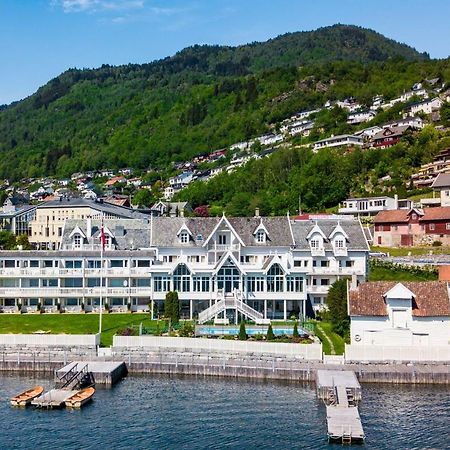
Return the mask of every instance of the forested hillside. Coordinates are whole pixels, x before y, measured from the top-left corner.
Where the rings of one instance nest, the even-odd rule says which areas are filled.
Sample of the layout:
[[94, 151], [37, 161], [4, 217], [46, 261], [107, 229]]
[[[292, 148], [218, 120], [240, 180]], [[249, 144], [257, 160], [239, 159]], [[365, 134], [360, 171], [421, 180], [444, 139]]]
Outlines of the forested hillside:
[[[439, 76], [450, 80], [449, 60], [435, 61], [405, 45], [397, 43], [369, 30], [351, 26], [336, 25], [311, 32], [291, 33], [263, 43], [256, 43], [238, 47], [196, 46], [184, 50], [169, 58], [144, 65], [106, 66], [93, 70], [69, 70], [52, 80], [27, 99], [0, 109], [0, 178], [15, 179], [48, 175], [67, 176], [76, 171], [108, 167], [165, 168], [170, 162], [186, 160], [199, 153], [225, 147], [268, 130], [269, 124], [276, 124], [294, 112], [322, 105], [326, 101], [352, 96], [364, 103], [379, 93], [389, 100], [419, 80]], [[336, 120], [329, 132], [346, 132], [346, 125]]]

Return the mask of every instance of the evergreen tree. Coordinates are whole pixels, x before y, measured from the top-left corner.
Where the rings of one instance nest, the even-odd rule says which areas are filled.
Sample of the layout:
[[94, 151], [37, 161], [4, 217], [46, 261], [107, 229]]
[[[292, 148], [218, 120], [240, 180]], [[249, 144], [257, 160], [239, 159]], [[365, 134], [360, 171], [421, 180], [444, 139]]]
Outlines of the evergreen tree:
[[269, 324], [267, 332], [267, 336], [266, 336], [268, 341], [271, 341], [275, 339], [275, 337], [272, 326], [273, 325]]
[[344, 336], [348, 333], [350, 324], [347, 308], [347, 279], [343, 278], [334, 282], [328, 293], [327, 302], [328, 309], [333, 331], [342, 336]]
[[243, 341], [247, 340], [248, 337], [246, 331], [245, 322], [241, 320], [239, 332], [239, 337], [238, 335], [239, 340], [243, 340]]
[[298, 338], [299, 336], [298, 327], [297, 320], [294, 324], [293, 333], [293, 338]]
[[175, 325], [179, 323], [180, 315], [180, 304], [177, 291], [172, 292], [172, 291], [166, 294], [164, 306], [164, 313], [165, 317], [171, 320], [171, 325]]

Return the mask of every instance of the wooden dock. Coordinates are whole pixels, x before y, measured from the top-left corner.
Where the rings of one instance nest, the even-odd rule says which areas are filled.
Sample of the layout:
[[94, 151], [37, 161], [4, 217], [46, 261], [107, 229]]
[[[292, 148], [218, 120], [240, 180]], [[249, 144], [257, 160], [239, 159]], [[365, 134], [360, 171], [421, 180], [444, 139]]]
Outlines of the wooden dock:
[[61, 368], [55, 372], [55, 381], [57, 382], [67, 373], [74, 369], [74, 367], [86, 367], [86, 371], [92, 374], [96, 385], [105, 385], [106, 387], [110, 387], [122, 379], [127, 375], [127, 368], [124, 362], [93, 361], [74, 361]]
[[31, 404], [37, 408], [48, 409], [53, 409], [63, 407], [66, 399], [73, 395], [78, 391], [75, 390], [53, 389], [33, 400]]
[[327, 421], [327, 432], [329, 441], [336, 441], [345, 444], [349, 444], [363, 442], [365, 437], [357, 405], [359, 400], [361, 400], [361, 388], [354, 372], [350, 371], [317, 370], [317, 392], [318, 398], [322, 399], [326, 405]]

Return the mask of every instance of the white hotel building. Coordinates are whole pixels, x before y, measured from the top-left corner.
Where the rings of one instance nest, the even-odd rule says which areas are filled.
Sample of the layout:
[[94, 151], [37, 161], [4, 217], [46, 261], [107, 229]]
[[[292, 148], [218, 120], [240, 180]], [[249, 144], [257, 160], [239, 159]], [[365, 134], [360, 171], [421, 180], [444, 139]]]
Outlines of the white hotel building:
[[367, 272], [368, 245], [359, 220], [352, 218], [322, 218], [294, 220], [288, 217], [254, 217], [228, 218], [224, 216], [212, 218], [160, 217], [145, 220], [131, 219], [105, 219], [106, 246], [102, 268], [100, 254], [100, 220], [65, 220], [60, 249], [53, 251], [0, 251], [0, 312], [34, 311], [39, 304], [44, 310], [74, 312], [84, 309], [86, 312], [99, 310], [101, 297], [110, 310], [127, 311], [151, 310], [154, 317], [163, 313], [166, 293], [173, 290], [178, 292], [181, 303], [181, 315], [185, 318], [198, 318], [200, 322], [228, 317], [232, 321], [244, 316], [260, 323], [273, 319], [287, 319], [293, 316], [301, 317], [324, 305], [329, 286], [339, 277], [351, 276], [358, 281], [365, 281]]

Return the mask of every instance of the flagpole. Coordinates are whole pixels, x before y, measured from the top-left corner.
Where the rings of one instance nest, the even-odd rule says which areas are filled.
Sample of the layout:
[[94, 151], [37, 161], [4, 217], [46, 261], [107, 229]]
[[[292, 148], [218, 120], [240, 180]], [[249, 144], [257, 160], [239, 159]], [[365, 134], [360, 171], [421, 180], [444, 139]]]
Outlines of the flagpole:
[[101, 227], [100, 238], [101, 244], [100, 255], [101, 259], [100, 276], [100, 302], [99, 325], [99, 332], [100, 338], [101, 340], [102, 324], [102, 320], [103, 298], [103, 267], [104, 263], [103, 259], [104, 259], [103, 253], [104, 247], [104, 231], [103, 216], [103, 212], [101, 215]]

